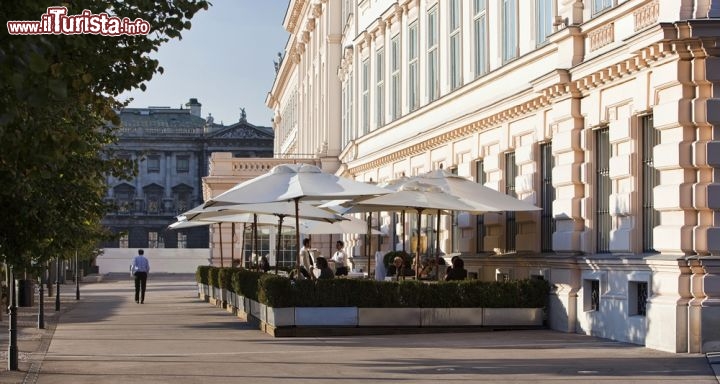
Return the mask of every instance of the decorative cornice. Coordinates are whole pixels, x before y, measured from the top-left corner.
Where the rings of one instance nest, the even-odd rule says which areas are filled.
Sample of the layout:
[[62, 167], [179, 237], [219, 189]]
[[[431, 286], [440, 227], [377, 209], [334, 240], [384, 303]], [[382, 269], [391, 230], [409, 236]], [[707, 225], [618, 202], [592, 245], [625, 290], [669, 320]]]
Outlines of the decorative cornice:
[[312, 6], [311, 13], [314, 18], [319, 18], [322, 14], [322, 5], [320, 4], [313, 4]]
[[290, 11], [290, 15], [287, 30], [293, 35], [296, 31], [300, 16], [300, 14], [305, 5], [308, 0], [295, 0], [293, 6], [292, 10]]

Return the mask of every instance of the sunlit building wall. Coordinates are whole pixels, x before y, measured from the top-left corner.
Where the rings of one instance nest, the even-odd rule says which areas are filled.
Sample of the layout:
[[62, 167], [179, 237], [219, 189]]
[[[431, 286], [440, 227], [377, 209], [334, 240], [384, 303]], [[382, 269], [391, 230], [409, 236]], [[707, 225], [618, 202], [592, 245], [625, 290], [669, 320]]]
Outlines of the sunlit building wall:
[[[443, 253], [461, 253], [471, 271], [482, 280], [544, 278], [554, 284], [547, 322], [552, 329], [590, 334], [674, 352], [703, 352], [720, 349], [720, 270], [720, 188], [718, 183], [720, 159], [714, 86], [719, 69], [715, 46], [720, 33], [718, 1], [650, 0], [410, 0], [312, 1], [290, 0], [284, 26], [291, 33], [283, 63], [267, 103], [281, 117], [291, 101], [297, 104], [295, 146], [276, 142], [276, 148], [337, 158], [337, 173], [360, 180], [378, 182], [415, 175], [442, 167], [543, 208], [539, 213], [490, 213], [477, 217], [462, 213], [445, 219], [439, 234]], [[383, 245], [394, 247], [394, 233], [388, 232]], [[381, 222], [394, 222], [388, 213]], [[273, 128], [283, 130], [282, 119]]]

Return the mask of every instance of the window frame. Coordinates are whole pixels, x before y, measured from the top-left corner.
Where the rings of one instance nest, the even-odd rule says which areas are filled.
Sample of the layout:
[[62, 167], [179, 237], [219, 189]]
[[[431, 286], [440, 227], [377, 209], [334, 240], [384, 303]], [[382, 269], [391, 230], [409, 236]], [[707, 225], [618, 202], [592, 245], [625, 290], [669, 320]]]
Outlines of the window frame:
[[449, 54], [449, 82], [451, 91], [458, 89], [463, 85], [462, 62], [462, 5], [461, 0], [449, 0], [448, 24], [449, 28], [449, 40], [448, 44]]
[[501, 12], [502, 16], [501, 21], [501, 45], [502, 61], [504, 64], [517, 59], [519, 54], [518, 49], [519, 38], [518, 37], [518, 4], [517, 0], [502, 0], [502, 5]]
[[418, 21], [416, 20], [408, 25], [408, 108], [410, 112], [417, 110], [420, 105], [420, 91], [419, 86], [420, 82], [419, 71], [419, 48]]
[[396, 120], [402, 116], [402, 107], [401, 100], [402, 94], [401, 89], [402, 85], [401, 80], [401, 44], [400, 35], [398, 32], [391, 40], [391, 94], [391, 116], [393, 121]]
[[439, 7], [436, 3], [428, 10], [426, 15], [427, 19], [427, 33], [426, 37], [427, 49], [426, 53], [427, 57], [427, 97], [428, 103], [432, 102], [438, 99], [440, 95], [439, 72]]
[[384, 47], [381, 47], [376, 50], [375, 59], [376, 71], [375, 69], [376, 81], [376, 96], [375, 94], [376, 102], [376, 127], [379, 128], [385, 124], [385, 52]]
[[485, 75], [489, 72], [488, 57], [488, 34], [487, 0], [474, 0], [473, 25], [474, 51], [474, 72], [475, 78]]

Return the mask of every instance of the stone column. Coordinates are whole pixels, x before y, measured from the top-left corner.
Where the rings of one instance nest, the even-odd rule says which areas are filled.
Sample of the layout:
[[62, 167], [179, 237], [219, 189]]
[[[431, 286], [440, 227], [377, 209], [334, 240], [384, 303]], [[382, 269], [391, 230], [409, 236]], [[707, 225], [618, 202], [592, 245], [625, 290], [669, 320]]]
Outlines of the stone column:
[[[653, 229], [653, 248], [665, 254], [694, 254], [693, 228], [697, 223], [697, 212], [693, 206], [693, 184], [696, 180], [696, 172], [693, 168], [692, 159], [692, 144], [695, 134], [693, 115], [692, 100], [695, 90], [691, 82], [692, 66], [686, 55], [679, 52], [675, 59], [654, 67], [651, 82], [651, 91], [655, 93], [653, 111], [653, 123], [661, 135], [661, 142], [654, 147], [654, 165], [660, 174], [661, 184], [655, 187], [653, 191], [655, 209], [660, 212], [660, 224]], [[652, 49], [648, 49], [645, 53], [649, 53]]]
[[551, 124], [553, 132], [553, 144], [552, 148], [556, 163], [552, 171], [552, 181], [556, 191], [556, 198], [553, 203], [553, 215], [556, 221], [556, 229], [552, 236], [553, 248], [556, 252], [568, 252], [577, 253], [582, 251], [581, 238], [584, 228], [584, 220], [581, 209], [581, 204], [584, 198], [584, 186], [581, 177], [584, 155], [581, 145], [581, 132], [583, 128], [584, 120], [580, 112], [580, 99], [567, 94], [565, 99], [555, 101], [553, 108], [553, 119]]
[[648, 266], [653, 270], [649, 295], [647, 303], [647, 331], [645, 339], [645, 345], [650, 348], [676, 353], [688, 352], [688, 303], [693, 297], [691, 291], [691, 270], [688, 259], [683, 257], [673, 260], [667, 257], [661, 257], [657, 259], [653, 258], [648, 259]]
[[700, 257], [699, 261], [705, 274], [702, 277], [702, 286], [703, 298], [701, 304], [701, 315], [700, 319], [701, 333], [701, 353], [716, 352], [720, 352], [720, 256], [710, 256], [708, 257]]
[[702, 312], [702, 302], [705, 297], [703, 289], [703, 277], [705, 273], [700, 263], [699, 257], [688, 257], [688, 264], [691, 272], [690, 283], [690, 289], [692, 297], [688, 304], [688, 353], [697, 353], [701, 352], [702, 326], [701, 318]]
[[548, 321], [550, 328], [556, 330], [564, 332], [573, 333], [577, 332], [577, 310], [578, 292], [581, 286], [581, 273], [573, 257], [548, 260], [551, 267], [549, 279], [550, 284], [556, 288], [550, 292], [548, 311]]

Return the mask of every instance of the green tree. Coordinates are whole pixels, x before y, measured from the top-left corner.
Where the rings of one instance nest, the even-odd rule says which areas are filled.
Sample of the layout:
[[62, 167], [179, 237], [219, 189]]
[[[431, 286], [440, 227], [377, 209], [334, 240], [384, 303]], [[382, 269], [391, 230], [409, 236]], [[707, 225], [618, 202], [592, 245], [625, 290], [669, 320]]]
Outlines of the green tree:
[[[114, 127], [120, 122], [115, 111], [124, 106], [119, 97], [123, 92], [136, 88], [145, 89], [145, 83], [163, 68], [149, 55], [170, 38], [180, 38], [182, 31], [191, 28], [190, 20], [199, 10], [207, 9], [209, 2], [200, 0], [159, 0], [111, 1], [75, 0], [52, 4], [68, 7], [68, 15], [79, 15], [86, 9], [95, 14], [104, 12], [133, 20], [142, 19], [150, 23], [152, 29], [148, 35], [101, 36], [88, 34], [66, 35], [9, 35], [5, 30], [0, 38], [0, 184], [0, 203], [4, 216], [0, 223], [0, 256], [9, 264], [19, 269], [28, 269], [53, 257], [73, 254], [75, 249], [86, 249], [107, 234], [98, 223], [109, 208], [103, 201], [106, 191], [106, 176], [131, 177], [133, 165], [113, 157], [110, 148], [115, 139]], [[5, 1], [0, 9], [0, 18], [3, 22], [15, 20], [38, 20], [46, 12], [47, 0]]]

